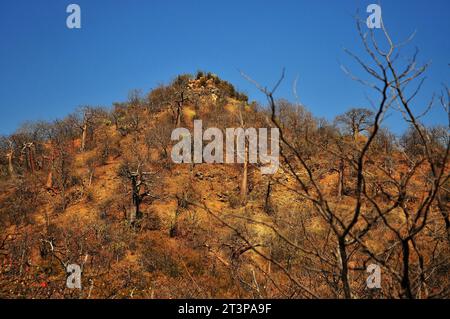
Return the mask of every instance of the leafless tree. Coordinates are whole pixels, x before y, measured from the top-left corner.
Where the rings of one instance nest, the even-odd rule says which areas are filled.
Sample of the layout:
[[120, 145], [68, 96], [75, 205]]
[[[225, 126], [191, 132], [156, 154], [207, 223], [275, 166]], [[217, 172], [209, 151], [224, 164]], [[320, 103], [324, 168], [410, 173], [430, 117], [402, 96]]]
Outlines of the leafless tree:
[[120, 174], [125, 178], [129, 180], [131, 191], [131, 202], [132, 208], [128, 215], [128, 219], [130, 224], [134, 226], [135, 222], [142, 217], [142, 212], [140, 208], [143, 201], [146, 197], [149, 197], [151, 201], [157, 198], [154, 192], [151, 191], [152, 187], [152, 182], [151, 177], [155, 175], [155, 173], [143, 171], [142, 163], [138, 163], [136, 169], [131, 169], [131, 164], [125, 163], [121, 168]]
[[[358, 20], [357, 27], [366, 51], [378, 70], [374, 68], [350, 51], [345, 50], [365, 71], [380, 84], [373, 84], [355, 77], [358, 81], [368, 85], [380, 94], [374, 118], [370, 121], [371, 112], [365, 111], [356, 111], [346, 115], [342, 120], [350, 126], [353, 136], [370, 127], [367, 138], [363, 142], [352, 146], [354, 151], [351, 158], [331, 148], [326, 149], [327, 152], [339, 157], [355, 170], [355, 179], [349, 183], [353, 189], [352, 211], [340, 212], [323, 190], [313, 166], [289, 138], [278, 117], [278, 107], [274, 97], [274, 93], [284, 77], [284, 73], [271, 91], [263, 87], [244, 74], [247, 79], [255, 84], [267, 97], [271, 111], [271, 122], [280, 129], [280, 137], [283, 144], [281, 153], [289, 170], [299, 186], [300, 191], [294, 191], [302, 198], [310, 202], [319, 216], [329, 225], [337, 244], [336, 256], [338, 261], [337, 268], [344, 296], [348, 298], [356, 297], [349, 272], [355, 267], [350, 265], [353, 257], [361, 251], [384, 267], [400, 285], [399, 296], [410, 298], [423, 296], [430, 297], [427, 285], [429, 273], [449, 261], [441, 256], [445, 249], [434, 255], [426, 267], [425, 256], [416, 239], [426, 227], [443, 182], [449, 178], [446, 168], [448, 157], [449, 143], [438, 158], [433, 155], [429, 135], [412, 111], [410, 104], [421, 86], [421, 81], [415, 91], [407, 97], [405, 87], [424, 73], [427, 65], [417, 67], [415, 54], [401, 74], [394, 65], [395, 50], [399, 47], [393, 43], [384, 26], [383, 31], [389, 47], [387, 53], [381, 50], [371, 31], [371, 44], [367, 35], [361, 32], [361, 25]], [[368, 156], [380, 131], [382, 120], [388, 108], [396, 105], [413, 128], [424, 151], [423, 157], [418, 161], [412, 161], [408, 171], [397, 176], [391, 172], [387, 173], [382, 166], [378, 167], [395, 187], [387, 189], [382, 186], [371, 171], [373, 167]], [[396, 249], [390, 246], [383, 252], [374, 252], [366, 243], [367, 234], [376, 233], [374, 226], [380, 221], [396, 236], [399, 249], [399, 256], [402, 261], [400, 269], [394, 269], [388, 256]], [[430, 174], [423, 182], [421, 192], [426, 194], [417, 205], [406, 204], [408, 194], [413, 185], [412, 178], [425, 163], [429, 166]], [[381, 192], [389, 199], [390, 205], [380, 204], [369, 191], [369, 186], [374, 183], [382, 188]], [[407, 224], [397, 225], [391, 221], [393, 215], [398, 214], [399, 210], [403, 212]], [[413, 266], [418, 274], [412, 283], [412, 273], [411, 256], [414, 252], [419, 262]], [[281, 236], [295, 248], [305, 251], [305, 248], [291, 242], [286, 237]], [[333, 260], [315, 254], [319, 259], [332, 264]], [[448, 286], [433, 295], [448, 293]], [[299, 173], [298, 166], [306, 173]], [[314, 256], [314, 250], [307, 253]], [[349, 70], [343, 69], [353, 77]], [[316, 145], [318, 150], [324, 146]], [[444, 105], [448, 112], [447, 101]], [[444, 219], [449, 218], [443, 214]]]
[[344, 125], [344, 128], [348, 130], [351, 134], [355, 140], [360, 132], [367, 131], [373, 124], [373, 113], [371, 110], [363, 108], [352, 108], [344, 114], [336, 117], [336, 123]]
[[15, 175], [14, 171], [13, 163], [14, 153], [14, 149], [13, 142], [10, 140], [8, 140], [9, 148], [7, 154], [6, 152], [6, 157], [8, 161], [8, 171], [11, 177]]

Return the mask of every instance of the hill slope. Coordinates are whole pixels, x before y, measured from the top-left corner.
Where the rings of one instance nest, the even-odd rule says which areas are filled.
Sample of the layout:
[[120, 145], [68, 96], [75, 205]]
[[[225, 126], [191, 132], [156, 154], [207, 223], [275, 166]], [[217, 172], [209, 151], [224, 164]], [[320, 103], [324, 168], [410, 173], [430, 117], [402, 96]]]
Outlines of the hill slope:
[[[168, 85], [162, 85], [144, 96], [132, 91], [127, 102], [115, 103], [112, 110], [85, 106], [65, 119], [51, 123], [33, 123], [2, 139], [2, 150], [7, 156], [1, 161], [0, 208], [1, 245], [0, 298], [260, 298], [339, 297], [344, 293], [340, 275], [344, 268], [351, 273], [350, 285], [356, 297], [392, 296], [401, 297], [404, 287], [394, 279], [401, 270], [402, 249], [396, 233], [407, 234], [412, 219], [425, 220], [421, 206], [429, 191], [427, 179], [430, 169], [426, 162], [409, 158], [387, 133], [370, 145], [368, 156], [363, 156], [365, 196], [360, 202], [361, 216], [344, 237], [348, 254], [343, 268], [339, 233], [344, 224], [350, 224], [358, 201], [358, 173], [355, 162], [368, 140], [371, 128], [364, 134], [347, 134], [330, 124], [318, 121], [304, 108], [282, 100], [278, 104], [279, 125], [290, 144], [282, 143], [281, 167], [275, 175], [262, 175], [258, 165], [230, 164], [174, 164], [171, 159], [171, 131], [179, 126], [192, 130], [194, 120], [202, 119], [204, 127], [216, 127], [223, 130], [229, 127], [275, 127], [267, 111], [215, 75], [200, 73], [195, 77], [181, 75]], [[448, 287], [448, 245], [441, 205], [448, 206], [448, 192], [431, 199], [426, 231], [414, 235], [417, 240], [406, 243], [411, 252], [408, 262], [416, 279], [422, 274], [424, 263], [433, 270], [426, 288], [427, 294], [438, 293], [443, 285]], [[366, 265], [385, 259], [384, 267], [392, 274], [383, 278], [383, 284], [390, 288], [383, 291], [369, 291], [364, 288]], [[68, 264], [77, 264], [83, 267], [82, 290], [66, 288], [66, 268]], [[385, 215], [379, 216], [376, 208], [387, 208], [394, 205]], [[443, 149], [435, 144], [436, 155]]]

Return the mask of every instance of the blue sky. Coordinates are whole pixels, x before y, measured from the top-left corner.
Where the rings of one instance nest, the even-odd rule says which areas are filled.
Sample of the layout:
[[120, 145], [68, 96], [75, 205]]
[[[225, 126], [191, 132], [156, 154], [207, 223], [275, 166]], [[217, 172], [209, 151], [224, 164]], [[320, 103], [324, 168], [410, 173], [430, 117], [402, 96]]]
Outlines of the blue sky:
[[[238, 73], [241, 69], [263, 84], [270, 86], [276, 81], [282, 68], [286, 67], [286, 79], [276, 95], [293, 100], [292, 83], [299, 74], [298, 91], [301, 101], [316, 115], [330, 119], [352, 106], [369, 106], [365, 96], [369, 90], [349, 79], [340, 68], [341, 63], [357, 68], [342, 51], [343, 46], [361, 53], [353, 16], [358, 8], [365, 19], [367, 5], [378, 1], [337, 0], [319, 1], [226, 0], [222, 1], [200, 0], [145, 1], [141, 0], [35, 0], [1, 0], [0, 12], [0, 134], [12, 133], [25, 120], [51, 120], [62, 117], [81, 105], [111, 106], [112, 102], [125, 100], [130, 90], [140, 88], [144, 93], [161, 83], [166, 83], [179, 73], [195, 73], [198, 69], [210, 71], [231, 82], [254, 99], [263, 101], [263, 96]], [[419, 61], [432, 61], [424, 88], [414, 106], [418, 113], [424, 107], [432, 93], [440, 90], [443, 82], [449, 84], [450, 42], [450, 0], [396, 0], [381, 2], [384, 20], [395, 40], [401, 40], [417, 29], [417, 34], [413, 43], [421, 49]], [[71, 30], [66, 27], [66, 6], [71, 3], [79, 4], [82, 11], [82, 30]], [[425, 120], [428, 124], [445, 123], [445, 115], [436, 107]], [[405, 127], [396, 114], [387, 118], [387, 124], [397, 133]]]

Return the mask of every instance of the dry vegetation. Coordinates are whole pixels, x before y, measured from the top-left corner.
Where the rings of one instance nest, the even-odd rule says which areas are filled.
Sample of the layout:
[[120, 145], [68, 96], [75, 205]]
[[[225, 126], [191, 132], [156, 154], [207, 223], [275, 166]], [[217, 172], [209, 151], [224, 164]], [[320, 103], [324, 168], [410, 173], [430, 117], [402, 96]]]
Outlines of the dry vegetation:
[[[417, 67], [415, 57], [404, 67], [394, 59], [397, 49], [386, 32], [388, 51], [382, 51], [370, 36], [361, 35], [368, 53], [367, 60], [353, 56], [373, 81], [361, 81], [375, 89], [380, 96], [371, 110], [363, 108], [351, 109], [331, 123], [315, 117], [301, 105], [274, 99], [274, 92], [260, 87], [269, 100], [268, 108], [263, 108], [217, 76], [200, 72], [195, 76], [181, 75], [168, 85], [162, 85], [145, 96], [133, 91], [126, 102], [115, 104], [112, 109], [84, 107], [62, 120], [51, 123], [29, 123], [0, 141], [0, 297], [7, 298], [448, 298], [450, 292], [449, 263], [450, 220], [449, 215], [448, 127], [426, 127], [420, 123], [419, 106], [413, 106], [414, 91], [404, 89], [420, 79], [427, 66]], [[262, 176], [258, 167], [240, 164], [173, 164], [170, 157], [172, 129], [179, 126], [191, 128], [195, 119], [202, 119], [205, 127], [278, 127], [282, 133], [280, 170], [273, 176]], [[411, 126], [400, 138], [381, 125], [384, 113], [395, 105]], [[65, 265], [75, 262], [83, 267], [83, 286], [81, 290], [66, 289]], [[366, 268], [370, 263], [382, 266], [382, 289], [366, 289]], [[449, 92], [446, 88], [437, 103], [449, 111]]]

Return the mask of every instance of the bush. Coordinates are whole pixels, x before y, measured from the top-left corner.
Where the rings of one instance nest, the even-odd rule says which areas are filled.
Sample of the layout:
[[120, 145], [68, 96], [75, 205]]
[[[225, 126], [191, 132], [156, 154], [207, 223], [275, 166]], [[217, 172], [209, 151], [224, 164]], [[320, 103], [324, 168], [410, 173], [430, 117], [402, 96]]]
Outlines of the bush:
[[168, 250], [161, 247], [154, 247], [152, 242], [143, 250], [141, 257], [141, 261], [146, 271], [151, 272], [155, 272], [159, 271], [171, 277], [175, 278], [181, 275], [182, 272], [177, 263], [173, 258]]
[[241, 201], [239, 197], [240, 196], [234, 195], [236, 194], [231, 194], [228, 198], [229, 204], [231, 208], [235, 209], [241, 206]]
[[91, 188], [87, 189], [87, 190], [85, 194], [85, 197], [87, 202], [94, 202], [95, 200], [95, 191]]
[[152, 231], [161, 230], [161, 219], [158, 214], [154, 212], [150, 212], [149, 214], [146, 214], [146, 218], [143, 220], [142, 225], [142, 229]]

